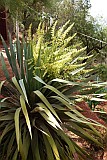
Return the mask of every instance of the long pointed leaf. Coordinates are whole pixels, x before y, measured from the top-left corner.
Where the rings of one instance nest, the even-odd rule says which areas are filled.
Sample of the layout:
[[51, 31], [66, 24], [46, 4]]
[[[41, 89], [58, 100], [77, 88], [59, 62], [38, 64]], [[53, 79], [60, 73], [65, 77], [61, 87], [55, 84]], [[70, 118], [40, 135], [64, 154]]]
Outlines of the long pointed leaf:
[[[61, 160], [59, 154], [57, 147], [53, 138], [47, 127], [45, 125], [43, 126], [42, 124], [42, 126], [45, 131], [45, 133], [46, 131], [49, 136], [46, 136], [46, 137], [49, 142], [54, 154], [55, 158], [55, 160]], [[44, 134], [44, 136], [45, 136], [45, 135]]]
[[27, 103], [29, 104], [28, 101], [26, 90], [23, 80], [22, 78], [20, 81], [19, 79], [19, 84], [20, 84], [23, 94]]
[[48, 140], [47, 141], [46, 135], [45, 137], [43, 133], [43, 137], [46, 148], [47, 154], [47, 160], [51, 160], [49, 159], [54, 160], [54, 158], [52, 150]]
[[43, 94], [38, 90], [33, 92], [42, 100], [42, 101], [49, 109], [55, 116], [60, 122], [61, 122], [61, 121], [55, 111], [52, 106]]
[[19, 91], [22, 96], [23, 94], [23, 93], [17, 81], [16, 77], [14, 77], [13, 76], [12, 81], [16, 87], [18, 91]]
[[8, 47], [2, 36], [0, 34], [0, 37], [2, 40], [3, 45], [5, 49], [8, 60], [11, 67], [12, 67], [11, 57], [9, 51]]
[[5, 76], [7, 80], [10, 80], [9, 72], [8, 72], [4, 58], [1, 52], [1, 59], [2, 69]]
[[2, 86], [4, 85], [5, 81], [1, 81], [0, 84], [0, 93], [1, 95]]
[[31, 143], [32, 147], [33, 157], [35, 160], [41, 160], [40, 156], [39, 145], [39, 139], [37, 130], [34, 130], [34, 133], [33, 138]]
[[14, 116], [15, 123], [15, 127], [16, 137], [18, 149], [19, 152], [19, 145], [20, 147], [19, 140], [20, 136], [19, 131], [19, 127], [20, 129], [19, 124], [19, 120], [20, 122], [19, 117], [21, 109], [22, 108], [18, 108], [15, 113], [15, 118]]
[[11, 57], [12, 69], [17, 79], [21, 78], [19, 76], [19, 74], [17, 64], [16, 55], [15, 51], [14, 51], [11, 37], [10, 33], [9, 32], [9, 37], [10, 47]]
[[42, 108], [43, 108], [43, 111], [41, 112], [39, 112], [45, 119], [49, 124], [56, 128], [62, 129], [60, 125], [52, 114], [43, 103], [38, 103], [37, 105]]
[[32, 137], [31, 126], [29, 117], [28, 112], [26, 107], [25, 100], [24, 101], [23, 96], [20, 96], [20, 102], [24, 116], [25, 116], [27, 127], [28, 125], [28, 129], [32, 140]]

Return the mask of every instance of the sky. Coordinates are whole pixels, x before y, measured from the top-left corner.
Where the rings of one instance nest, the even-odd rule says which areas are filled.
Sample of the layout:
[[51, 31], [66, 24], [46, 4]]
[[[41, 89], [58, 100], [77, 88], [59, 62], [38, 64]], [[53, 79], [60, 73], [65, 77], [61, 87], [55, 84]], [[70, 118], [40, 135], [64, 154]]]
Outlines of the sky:
[[90, 11], [91, 15], [96, 18], [98, 15], [98, 17], [102, 16], [107, 23], [107, 0], [90, 0], [92, 7]]

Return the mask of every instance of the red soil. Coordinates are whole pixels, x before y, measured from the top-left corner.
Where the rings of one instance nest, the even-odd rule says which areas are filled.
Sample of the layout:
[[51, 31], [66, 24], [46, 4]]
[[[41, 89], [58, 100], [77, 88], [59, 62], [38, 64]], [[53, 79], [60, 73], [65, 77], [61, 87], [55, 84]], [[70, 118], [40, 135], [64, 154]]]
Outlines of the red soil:
[[88, 105], [85, 101], [81, 101], [83, 102], [78, 102], [77, 104], [82, 110], [83, 108], [82, 114], [86, 117], [98, 122], [106, 126], [107, 126], [107, 125], [103, 120], [98, 117], [97, 113], [92, 112], [92, 111]]

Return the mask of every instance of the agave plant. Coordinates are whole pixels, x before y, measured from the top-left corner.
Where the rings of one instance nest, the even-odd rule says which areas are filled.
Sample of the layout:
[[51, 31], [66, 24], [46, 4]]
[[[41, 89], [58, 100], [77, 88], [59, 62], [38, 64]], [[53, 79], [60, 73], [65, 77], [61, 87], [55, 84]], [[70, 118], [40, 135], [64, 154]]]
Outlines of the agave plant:
[[[80, 90], [84, 87], [88, 88], [87, 84], [79, 83], [65, 80], [55, 77], [57, 74], [51, 78], [50, 71], [54, 68], [50, 68], [47, 64], [47, 58], [49, 57], [48, 65], [51, 59], [51, 61], [55, 67], [56, 63], [55, 58], [55, 53], [57, 54], [55, 47], [52, 43], [46, 48], [42, 48], [41, 41], [41, 36], [37, 39], [36, 50], [33, 48], [32, 41], [26, 42], [25, 43], [24, 38], [21, 44], [17, 38], [16, 45], [15, 49], [12, 43], [11, 37], [9, 34], [10, 40], [10, 51], [5, 42], [1, 36], [2, 40], [6, 53], [7, 57], [14, 75], [15, 76], [11, 78], [6, 67], [3, 55], [1, 53], [1, 58], [2, 68], [4, 72], [7, 82], [1, 82], [0, 87], [1, 94], [6, 98], [1, 100], [0, 105], [0, 156], [1, 160], [7, 159], [8, 160], [62, 160], [76, 160], [93, 159], [81, 148], [66, 134], [65, 129], [91, 142], [96, 144], [101, 147], [103, 147], [102, 142], [94, 137], [102, 138], [101, 134], [92, 126], [95, 125], [101, 125], [88, 119], [79, 112], [77, 108], [80, 106], [75, 105], [76, 98], [73, 93], [79, 89]], [[59, 64], [61, 58], [63, 59], [62, 53], [60, 48], [65, 47], [65, 41], [62, 46], [62, 40], [61, 45], [57, 46], [58, 52], [57, 58]], [[51, 52], [48, 52], [48, 55], [45, 62], [41, 61], [46, 58], [45, 57], [46, 52], [43, 52], [43, 50], [50, 50], [51, 47]], [[68, 53], [69, 48], [65, 48], [64, 54]], [[50, 58], [52, 52], [53, 57]], [[72, 59], [72, 54], [70, 56]], [[46, 44], [47, 47], [47, 41]]]

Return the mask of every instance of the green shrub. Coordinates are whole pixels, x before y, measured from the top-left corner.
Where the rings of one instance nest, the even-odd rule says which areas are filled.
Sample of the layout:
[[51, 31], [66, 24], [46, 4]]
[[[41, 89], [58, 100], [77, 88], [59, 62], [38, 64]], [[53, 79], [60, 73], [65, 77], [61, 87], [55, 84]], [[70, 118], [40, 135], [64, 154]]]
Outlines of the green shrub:
[[[10, 51], [8, 48], [2, 37], [2, 41], [5, 48], [6, 54], [14, 75], [14, 77], [10, 77], [4, 61], [3, 55], [1, 53], [1, 58], [2, 68], [7, 79], [7, 83], [1, 82], [0, 87], [1, 94], [6, 97], [0, 102], [0, 156], [1, 160], [7, 159], [10, 160], [50, 160], [54, 160], [93, 159], [82, 149], [65, 133], [65, 129], [70, 131], [79, 136], [91, 142], [96, 144], [101, 147], [103, 147], [102, 141], [102, 137], [100, 133], [92, 125], [101, 125], [88, 119], [80, 113], [77, 108], [80, 107], [73, 104], [78, 99], [74, 93], [75, 92], [80, 91], [84, 88], [88, 88], [88, 84], [69, 81], [64, 80], [59, 78], [62, 70], [66, 68], [69, 63], [73, 62], [73, 59], [71, 51], [75, 51], [78, 60], [79, 52], [75, 49], [70, 50], [70, 47], [67, 48], [65, 47], [72, 38], [65, 39], [64, 35], [72, 28], [69, 26], [62, 35], [62, 29], [59, 30], [60, 38], [60, 45], [54, 42], [57, 38], [53, 36], [53, 40], [50, 44], [46, 42], [42, 41], [42, 32], [36, 34], [40, 37], [35, 41], [36, 46], [32, 45], [32, 40], [28, 40], [30, 41], [25, 43], [24, 38], [21, 44], [17, 38], [16, 42], [16, 49], [14, 49], [10, 35]], [[70, 58], [72, 58], [63, 64], [63, 60], [67, 55], [69, 58], [68, 53], [70, 53]], [[94, 137], [99, 137], [101, 140], [99, 140]], [[64, 79], [67, 76], [63, 74], [61, 76], [65, 76]], [[45, 54], [46, 56], [46, 62], [45, 59]], [[42, 47], [42, 42], [44, 44]], [[61, 62], [61, 67], [59, 66]]]
[[[46, 81], [48, 81], [52, 79], [57, 77], [58, 78], [66, 79], [70, 80], [74, 78], [74, 75], [80, 78], [81, 77], [82, 77], [83, 72], [88, 72], [90, 71], [85, 69], [86, 63], [83, 63], [83, 60], [88, 58], [90, 61], [90, 58], [93, 56], [85, 56], [85, 49], [87, 48], [82, 48], [81, 49], [80, 44], [70, 45], [70, 42], [75, 38], [76, 34], [69, 36], [69, 33], [73, 26], [73, 25], [74, 24], [70, 25], [70, 21], [66, 22], [61, 28], [56, 30], [57, 21], [56, 21], [53, 26], [51, 30], [50, 37], [47, 41], [46, 36], [45, 27], [44, 23], [39, 25], [37, 32], [33, 37], [32, 43], [33, 49], [33, 54], [34, 60], [33, 58], [34, 68], [34, 75], [37, 74], [38, 67], [41, 71], [39, 76]], [[40, 60], [39, 65], [37, 62], [39, 57]]]

